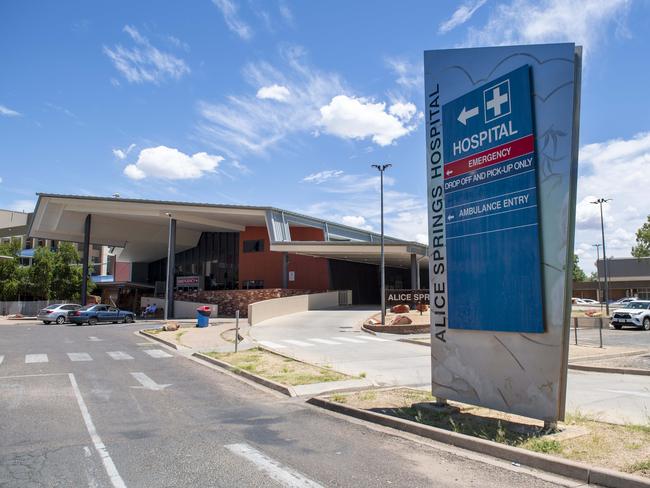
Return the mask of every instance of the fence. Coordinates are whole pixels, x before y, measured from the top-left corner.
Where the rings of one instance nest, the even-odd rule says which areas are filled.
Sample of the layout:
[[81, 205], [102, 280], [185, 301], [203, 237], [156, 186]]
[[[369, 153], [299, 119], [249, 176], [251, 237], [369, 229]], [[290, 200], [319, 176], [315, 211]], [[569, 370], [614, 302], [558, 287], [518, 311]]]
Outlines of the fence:
[[36, 316], [40, 310], [48, 305], [55, 303], [62, 303], [62, 300], [40, 300], [38, 301], [0, 301], [0, 316], [4, 316], [17, 314], [21, 314], [25, 316]]

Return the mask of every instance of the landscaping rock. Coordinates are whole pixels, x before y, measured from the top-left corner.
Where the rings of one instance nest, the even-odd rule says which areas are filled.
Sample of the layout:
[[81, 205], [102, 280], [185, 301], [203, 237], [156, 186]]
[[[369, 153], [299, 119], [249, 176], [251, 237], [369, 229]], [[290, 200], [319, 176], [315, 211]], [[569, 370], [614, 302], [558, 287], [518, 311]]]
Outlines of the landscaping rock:
[[412, 323], [412, 320], [408, 317], [403, 315], [399, 315], [395, 317], [391, 323], [391, 325], [407, 325]]
[[408, 305], [404, 304], [399, 304], [392, 307], [391, 310], [392, 313], [400, 314], [403, 313], [408, 313], [410, 312], [410, 308]]
[[163, 330], [166, 331], [175, 331], [179, 329], [179, 324], [175, 322], [168, 322], [163, 326]]
[[427, 304], [419, 304], [416, 306], [416, 310], [420, 312], [425, 312], [429, 311], [429, 305]]

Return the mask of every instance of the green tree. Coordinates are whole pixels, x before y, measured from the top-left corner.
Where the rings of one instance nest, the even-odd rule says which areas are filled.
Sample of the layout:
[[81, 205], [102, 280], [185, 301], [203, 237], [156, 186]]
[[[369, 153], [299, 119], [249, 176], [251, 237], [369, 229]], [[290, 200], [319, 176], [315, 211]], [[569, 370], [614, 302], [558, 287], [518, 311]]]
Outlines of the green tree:
[[637, 230], [636, 235], [636, 245], [632, 247], [632, 251], [631, 252], [632, 256], [639, 258], [646, 257], [650, 257], [650, 215], [649, 215], [646, 222]]
[[587, 277], [585, 273], [581, 268], [579, 265], [579, 258], [578, 256], [574, 254], [573, 263], [573, 281], [577, 281], [579, 282], [586, 281]]
[[52, 285], [54, 265], [54, 257], [52, 251], [45, 247], [40, 247], [35, 251], [32, 265], [29, 270], [31, 286], [31, 291], [34, 298], [46, 300], [50, 299], [52, 295]]
[[20, 243], [16, 239], [11, 242], [0, 245], [0, 274], [0, 300], [15, 300], [23, 290], [24, 285], [18, 255], [20, 248]]

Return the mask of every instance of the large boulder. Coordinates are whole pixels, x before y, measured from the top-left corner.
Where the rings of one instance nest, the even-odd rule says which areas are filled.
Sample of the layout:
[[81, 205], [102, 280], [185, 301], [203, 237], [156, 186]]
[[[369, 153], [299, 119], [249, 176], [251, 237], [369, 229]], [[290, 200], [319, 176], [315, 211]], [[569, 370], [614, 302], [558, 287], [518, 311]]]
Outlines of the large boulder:
[[397, 314], [408, 313], [410, 312], [410, 308], [408, 305], [404, 304], [400, 304], [396, 305], [391, 308], [391, 312]]
[[416, 309], [417, 311], [421, 312], [425, 312], [429, 311], [429, 305], [427, 304], [417, 304]]

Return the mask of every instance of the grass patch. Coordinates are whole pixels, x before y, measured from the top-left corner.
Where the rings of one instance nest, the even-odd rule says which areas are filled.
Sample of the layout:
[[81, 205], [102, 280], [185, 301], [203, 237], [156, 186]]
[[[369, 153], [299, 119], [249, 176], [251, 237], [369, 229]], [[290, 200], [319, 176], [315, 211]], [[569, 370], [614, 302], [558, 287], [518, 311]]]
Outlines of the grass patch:
[[156, 335], [161, 333], [162, 331], [163, 333], [162, 329], [144, 329], [143, 332], [153, 335]]
[[351, 378], [334, 370], [311, 365], [287, 358], [259, 348], [255, 348], [235, 353], [225, 353], [209, 352], [204, 354], [226, 362], [237, 368], [263, 377], [282, 384], [291, 386], [345, 380]]
[[187, 330], [183, 331], [178, 331], [175, 335], [175, 339], [178, 343], [182, 345], [181, 339], [183, 335], [187, 333]]
[[350, 406], [393, 416], [484, 439], [581, 462], [650, 477], [650, 424], [636, 425], [617, 425], [601, 422], [578, 411], [566, 415], [565, 423], [560, 423], [560, 433], [549, 434], [543, 430], [543, 422], [475, 406], [451, 402], [461, 411], [439, 411], [413, 407], [417, 403], [434, 401], [429, 392], [404, 388], [387, 390], [369, 390], [343, 394], [331, 395], [330, 400]]

